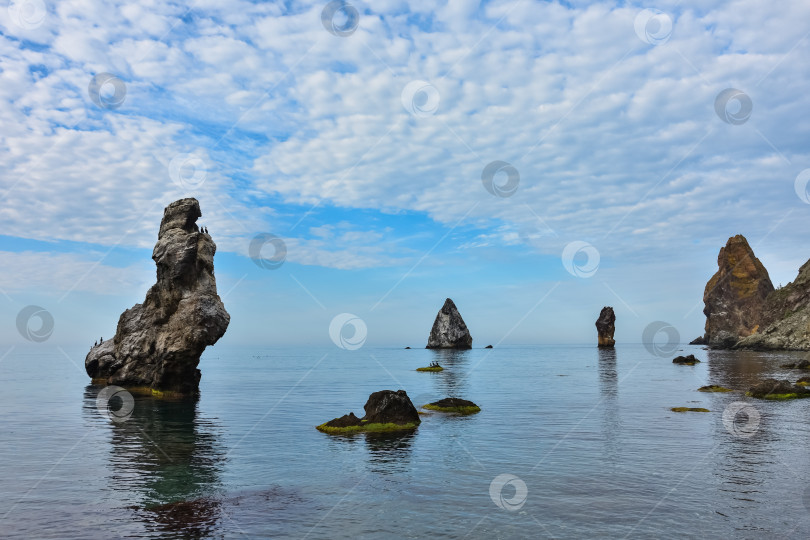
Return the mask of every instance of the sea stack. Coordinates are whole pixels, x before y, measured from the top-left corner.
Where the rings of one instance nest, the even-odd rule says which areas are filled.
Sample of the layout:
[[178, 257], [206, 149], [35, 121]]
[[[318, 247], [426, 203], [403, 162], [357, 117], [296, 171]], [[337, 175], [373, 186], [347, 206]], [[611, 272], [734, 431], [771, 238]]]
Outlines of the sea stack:
[[712, 348], [728, 348], [736, 344], [740, 339], [754, 334], [759, 328], [762, 321], [763, 308], [766, 298], [775, 290], [765, 268], [754, 254], [746, 239], [740, 234], [729, 239], [725, 247], [720, 250], [718, 257], [718, 271], [706, 285], [704, 293], [704, 313], [707, 318], [705, 326], [705, 341]]
[[598, 348], [613, 348], [615, 344], [614, 336], [615, 328], [615, 315], [612, 307], [606, 306], [608, 307], [603, 307], [595, 324], [598, 332]]
[[209, 234], [200, 233], [195, 221], [202, 215], [199, 204], [195, 198], [186, 198], [171, 203], [165, 208], [152, 258], [157, 265], [157, 281], [147, 292], [145, 301], [123, 312], [119, 319], [115, 337], [91, 348], [85, 360], [86, 371], [94, 383], [149, 388], [156, 394], [166, 392], [181, 395], [196, 395], [201, 374], [197, 367], [202, 353], [207, 346], [215, 344], [227, 329], [230, 317], [217, 293], [213, 262], [216, 246]]
[[443, 306], [437, 315], [430, 333], [426, 349], [471, 349], [472, 345], [472, 338], [467, 327], [453, 301], [448, 297]]

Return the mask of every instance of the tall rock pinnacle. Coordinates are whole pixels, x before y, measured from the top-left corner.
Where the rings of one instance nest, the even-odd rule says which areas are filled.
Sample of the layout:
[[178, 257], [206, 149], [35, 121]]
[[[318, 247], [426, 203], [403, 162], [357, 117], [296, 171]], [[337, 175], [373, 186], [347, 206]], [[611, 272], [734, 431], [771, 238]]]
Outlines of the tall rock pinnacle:
[[598, 347], [603, 348], [612, 348], [615, 344], [614, 336], [615, 328], [615, 320], [616, 318], [612, 307], [603, 307], [601, 311], [598, 319], [595, 324], [598, 332]]
[[197, 368], [202, 352], [225, 334], [230, 317], [217, 293], [213, 262], [216, 246], [210, 235], [199, 231], [196, 222], [201, 215], [199, 203], [195, 198], [185, 198], [169, 204], [165, 209], [152, 257], [157, 267], [157, 281], [149, 290], [144, 301], [121, 314], [114, 338], [92, 347], [85, 360], [86, 371], [95, 383], [145, 387], [187, 395], [196, 393], [201, 374]]
[[431, 349], [471, 349], [472, 345], [472, 338], [457, 308], [451, 299], [447, 298], [443, 306], [437, 315], [430, 333], [429, 339], [426, 348]]
[[705, 341], [709, 346], [723, 348], [732, 347], [739, 339], [756, 333], [762, 321], [763, 307], [767, 296], [775, 290], [766, 269], [756, 257], [745, 238], [740, 234], [729, 239], [725, 247], [720, 250], [718, 257], [718, 271], [707, 283], [704, 294], [704, 313], [707, 318], [705, 328]]

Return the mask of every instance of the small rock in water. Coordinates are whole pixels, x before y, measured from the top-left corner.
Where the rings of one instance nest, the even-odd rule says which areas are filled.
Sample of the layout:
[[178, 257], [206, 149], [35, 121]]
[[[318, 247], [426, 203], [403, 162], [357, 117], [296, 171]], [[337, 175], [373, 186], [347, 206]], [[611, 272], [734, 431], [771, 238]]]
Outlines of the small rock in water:
[[810, 369], [810, 361], [805, 359], [798, 362], [785, 364], [780, 367], [791, 369]]
[[359, 419], [352, 413], [317, 426], [317, 429], [323, 432], [333, 434], [339, 434], [380, 431], [396, 431], [416, 428], [421, 422], [418, 412], [404, 390], [382, 390], [371, 394], [364, 407], [365, 416]]
[[692, 366], [701, 361], [691, 354], [686, 356], [678, 356], [673, 359], [672, 362], [673, 363], [681, 365], [688, 365]]
[[710, 412], [709, 410], [705, 408], [685, 407], [672, 407], [670, 410], [674, 412]]
[[443, 412], [462, 414], [472, 414], [480, 412], [480, 407], [474, 403], [470, 401], [458, 398], [449, 397], [426, 405], [423, 407], [426, 409]]
[[778, 400], [784, 400], [810, 397], [810, 389], [800, 385], [792, 385], [788, 380], [780, 380], [768, 378], [750, 388], [746, 395], [752, 397], [763, 399]]
[[709, 385], [698, 388], [698, 391], [703, 392], [732, 392], [733, 390], [717, 385]]

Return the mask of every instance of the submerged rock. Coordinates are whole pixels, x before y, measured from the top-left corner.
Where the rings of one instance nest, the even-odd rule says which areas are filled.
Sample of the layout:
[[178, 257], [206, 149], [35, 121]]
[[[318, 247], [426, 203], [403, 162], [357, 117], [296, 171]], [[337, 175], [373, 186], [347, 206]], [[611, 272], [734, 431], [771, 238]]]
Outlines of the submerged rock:
[[750, 388], [746, 395], [757, 398], [775, 400], [783, 400], [810, 397], [810, 389], [800, 385], [792, 385], [788, 380], [780, 380], [769, 378], [762, 381], [756, 385]]
[[382, 390], [371, 394], [364, 407], [365, 416], [359, 419], [352, 413], [319, 425], [317, 429], [323, 432], [333, 434], [342, 434], [364, 432], [397, 431], [416, 428], [421, 422], [418, 412], [404, 390]]
[[595, 324], [598, 332], [598, 347], [603, 348], [612, 348], [615, 344], [614, 336], [615, 328], [615, 315], [612, 307], [603, 307]]
[[480, 412], [480, 407], [470, 401], [458, 398], [449, 397], [423, 406], [423, 408], [435, 411], [462, 414], [474, 414]]
[[768, 295], [774, 291], [774, 287], [765, 268], [753, 252], [746, 239], [740, 234], [729, 239], [725, 247], [720, 250], [718, 257], [718, 270], [706, 285], [704, 293], [704, 313], [707, 318], [705, 328], [705, 339], [708, 345], [715, 348], [730, 348], [742, 338], [755, 333], [760, 327], [763, 317], [763, 306]]
[[810, 361], [805, 359], [798, 362], [786, 364], [781, 365], [782, 368], [793, 369], [810, 369]]
[[710, 412], [709, 410], [705, 408], [685, 407], [672, 407], [670, 410], [673, 412]]
[[672, 362], [673, 363], [681, 365], [688, 365], [692, 366], [701, 361], [691, 354], [686, 356], [678, 356], [673, 359]]
[[165, 208], [152, 258], [157, 265], [157, 280], [147, 293], [144, 302], [121, 313], [114, 338], [93, 347], [85, 358], [86, 373], [97, 383], [112, 384], [127, 387], [145, 387], [157, 392], [170, 392], [185, 395], [197, 393], [201, 374], [197, 368], [201, 354], [207, 346], [215, 344], [227, 329], [230, 317], [217, 293], [213, 262], [216, 246], [210, 235], [199, 231], [195, 221], [202, 215], [198, 201], [192, 197], [173, 202]]
[[702, 392], [721, 393], [727, 392], [731, 392], [734, 390], [717, 385], [709, 385], [698, 388], [698, 391]]
[[467, 327], [455, 305], [451, 299], [447, 298], [443, 306], [437, 315], [430, 333], [429, 339], [426, 348], [431, 349], [471, 349], [472, 345], [472, 338]]

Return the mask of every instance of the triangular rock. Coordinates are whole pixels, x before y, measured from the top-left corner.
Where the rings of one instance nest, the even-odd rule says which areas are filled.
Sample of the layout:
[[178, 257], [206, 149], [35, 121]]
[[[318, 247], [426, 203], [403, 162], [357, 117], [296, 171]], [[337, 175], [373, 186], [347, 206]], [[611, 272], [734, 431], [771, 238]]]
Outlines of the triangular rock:
[[437, 315], [430, 334], [426, 348], [431, 349], [471, 349], [472, 345], [472, 338], [467, 327], [453, 301], [448, 297], [443, 306]]

